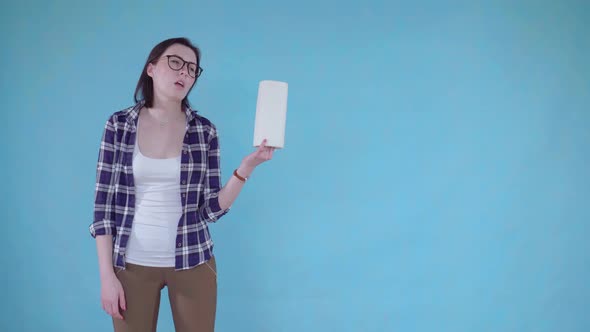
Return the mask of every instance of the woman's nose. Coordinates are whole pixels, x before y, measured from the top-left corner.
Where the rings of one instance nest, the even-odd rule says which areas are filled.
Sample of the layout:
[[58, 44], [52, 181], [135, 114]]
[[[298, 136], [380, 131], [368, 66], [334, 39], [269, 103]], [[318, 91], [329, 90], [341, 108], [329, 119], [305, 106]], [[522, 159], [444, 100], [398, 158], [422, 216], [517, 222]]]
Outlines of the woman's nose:
[[181, 74], [185, 74], [186, 76], [188, 68], [188, 64], [185, 63], [181, 68], [180, 71]]

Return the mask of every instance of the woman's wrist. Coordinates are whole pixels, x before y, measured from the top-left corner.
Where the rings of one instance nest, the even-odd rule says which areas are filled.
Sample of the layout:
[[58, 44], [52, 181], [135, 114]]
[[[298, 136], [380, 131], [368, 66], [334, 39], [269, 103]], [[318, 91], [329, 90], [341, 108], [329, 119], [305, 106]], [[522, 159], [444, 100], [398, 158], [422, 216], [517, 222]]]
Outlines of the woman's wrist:
[[236, 171], [238, 175], [244, 178], [249, 178], [252, 173], [253, 172], [255, 167], [250, 166], [243, 164], [241, 164]]
[[113, 278], [117, 278], [116, 277], [114, 270], [115, 269], [110, 269], [112, 270], [101, 272], [100, 274], [100, 278], [101, 282], [108, 282], [112, 280]]

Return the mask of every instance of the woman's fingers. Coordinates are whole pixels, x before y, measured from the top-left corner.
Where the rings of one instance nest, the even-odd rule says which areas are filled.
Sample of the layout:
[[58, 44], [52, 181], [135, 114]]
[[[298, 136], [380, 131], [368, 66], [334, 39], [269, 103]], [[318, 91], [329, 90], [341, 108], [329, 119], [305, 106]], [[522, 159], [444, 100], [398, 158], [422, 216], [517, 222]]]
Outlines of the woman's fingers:
[[253, 159], [256, 164], [257, 165], [265, 161], [272, 159], [273, 153], [275, 149], [275, 147], [269, 146], [266, 145], [268, 141], [267, 139], [264, 139], [253, 154], [252, 154], [248, 157]]
[[[116, 299], [113, 301], [103, 301], [102, 305], [102, 309], [109, 315], [115, 318], [122, 319], [124, 319], [120, 313], [119, 310], [119, 301], [120, 300]], [[124, 301], [123, 299], [123, 303], [124, 305]]]
[[107, 300], [103, 300], [101, 305], [103, 310], [108, 314], [112, 316], [111, 307], [111, 305], [109, 301]]
[[263, 159], [266, 160], [270, 160], [272, 157], [274, 149], [275, 151], [274, 147], [267, 147], [265, 151], [264, 152]]
[[114, 301], [111, 306], [112, 316], [119, 319], [123, 319], [119, 311], [119, 303], [118, 299], [117, 301]]
[[126, 308], [126, 302], [124, 293], [123, 289], [121, 289], [119, 295], [119, 304], [123, 311], [124, 310], [125, 312]]

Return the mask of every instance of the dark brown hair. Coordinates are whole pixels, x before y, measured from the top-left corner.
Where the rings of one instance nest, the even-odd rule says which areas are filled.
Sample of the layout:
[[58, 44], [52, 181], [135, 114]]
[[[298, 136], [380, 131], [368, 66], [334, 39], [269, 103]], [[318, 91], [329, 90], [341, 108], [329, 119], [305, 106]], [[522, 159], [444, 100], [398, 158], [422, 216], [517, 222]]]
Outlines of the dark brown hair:
[[[200, 67], [201, 52], [199, 48], [191, 43], [191, 42], [188, 38], [180, 37], [178, 38], [171, 38], [163, 41], [156, 45], [151, 51], [144, 66], [140, 77], [138, 81], [134, 95], [134, 99], [136, 103], [143, 99], [146, 107], [152, 107], [154, 95], [153, 86], [153, 80], [147, 73], [148, 64], [150, 63], [155, 64], [165, 51], [171, 46], [175, 44], [180, 44], [188, 47], [192, 49], [196, 55], [197, 67]], [[188, 97], [198, 78], [197, 77], [187, 93], [187, 96], [182, 101], [182, 107], [190, 107]]]

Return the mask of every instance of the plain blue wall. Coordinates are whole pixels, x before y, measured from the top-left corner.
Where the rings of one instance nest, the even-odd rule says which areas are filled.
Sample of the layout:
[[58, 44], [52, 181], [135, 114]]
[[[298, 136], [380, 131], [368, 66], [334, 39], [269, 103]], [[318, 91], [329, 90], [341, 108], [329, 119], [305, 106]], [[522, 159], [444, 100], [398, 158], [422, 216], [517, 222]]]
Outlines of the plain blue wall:
[[[195, 107], [219, 127], [224, 182], [251, 148], [258, 81], [269, 79], [289, 82], [286, 148], [257, 170], [228, 215], [212, 227], [219, 269], [217, 331], [590, 331], [590, 248], [587, 238], [590, 234], [590, 4], [586, 1], [394, 2], [290, 1], [203, 1], [108, 4], [53, 1], [1, 4], [1, 102], [3, 162], [2, 170], [2, 331], [110, 331], [111, 319], [100, 309], [100, 288], [94, 240], [89, 236], [97, 154], [104, 121], [115, 111], [131, 105], [133, 91], [147, 53], [157, 42], [172, 36], [187, 36], [202, 48], [204, 73], [190, 97]], [[169, 304], [164, 291], [159, 324], [160, 331], [173, 331]]]

